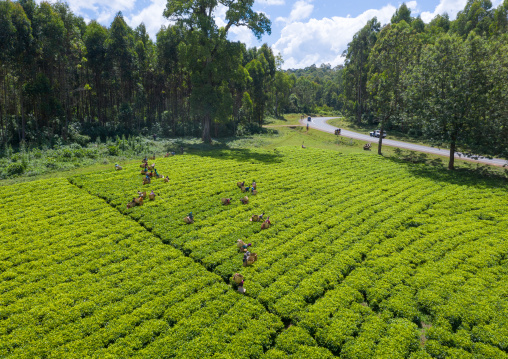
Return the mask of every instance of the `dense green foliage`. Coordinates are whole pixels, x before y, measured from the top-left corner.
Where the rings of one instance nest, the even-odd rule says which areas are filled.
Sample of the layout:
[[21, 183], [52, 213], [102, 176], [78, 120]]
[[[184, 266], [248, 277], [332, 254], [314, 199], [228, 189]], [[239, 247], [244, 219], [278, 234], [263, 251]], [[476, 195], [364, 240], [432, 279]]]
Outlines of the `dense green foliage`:
[[[61, 138], [65, 142], [81, 142], [88, 138], [145, 133], [169, 136], [199, 135], [208, 144], [213, 137], [257, 132], [267, 114], [277, 116], [286, 112], [336, 114], [340, 111], [356, 119], [357, 125], [378, 125], [383, 130], [396, 130], [438, 145], [450, 147], [450, 170], [454, 167], [453, 154], [457, 152], [508, 158], [508, 94], [507, 70], [508, 66], [508, 0], [494, 8], [489, 0], [469, 0], [454, 22], [445, 14], [439, 15], [428, 24], [412, 16], [407, 6], [403, 3], [385, 26], [373, 18], [356, 34], [344, 53], [345, 65], [332, 68], [329, 64], [282, 71], [283, 58], [275, 55], [266, 44], [258, 48], [246, 49], [245, 45], [227, 40], [228, 32], [234, 26], [245, 26], [258, 37], [270, 31], [270, 22], [265, 15], [252, 10], [253, 1], [168, 1], [163, 15], [174, 21], [172, 26], [160, 28], [155, 42], [150, 39], [143, 24], [132, 30], [119, 12], [108, 29], [93, 20], [87, 24], [71, 12], [65, 3], [36, 3], [32, 0], [0, 2], [0, 138], [4, 144], [52, 145]], [[214, 13], [219, 5], [227, 7], [225, 27], [215, 24]]]
[[166, 16], [179, 20], [174, 26], [160, 28], [155, 42], [150, 39], [143, 23], [134, 29], [128, 26], [119, 12], [108, 29], [93, 20], [86, 24], [82, 18], [74, 15], [65, 3], [37, 3], [32, 0], [11, 1], [3, 0], [0, 6], [0, 142], [15, 145], [23, 141], [32, 145], [53, 144], [59, 138], [73, 142], [81, 135], [89, 135], [93, 141], [98, 136], [102, 137], [147, 132], [168, 136], [203, 135], [208, 142], [211, 136], [235, 135], [240, 127], [250, 127], [255, 120], [259, 123], [266, 112], [271, 113], [275, 102], [289, 96], [283, 83], [276, 90], [275, 73], [276, 67], [274, 54], [267, 45], [246, 50], [245, 45], [227, 40], [227, 32], [231, 26], [247, 26], [257, 35], [270, 31], [270, 23], [264, 15], [251, 11], [252, 1], [235, 2], [227, 13], [229, 22], [225, 28], [218, 28], [212, 20], [217, 1], [209, 1], [204, 15], [194, 10], [195, 18], [186, 19], [187, 7], [206, 7], [200, 2], [168, 2]]
[[63, 171], [94, 164], [106, 165], [111, 162], [122, 162], [129, 158], [138, 157], [142, 154], [167, 151], [168, 149], [177, 150], [178, 146], [175, 141], [153, 141], [140, 137], [121, 137], [114, 139], [108, 138], [102, 143], [99, 137], [96, 142], [88, 142], [89, 138], [84, 142], [83, 146], [76, 142], [65, 146], [58, 140], [52, 148], [45, 147], [28, 149], [22, 145], [19, 152], [14, 153], [11, 147], [7, 146], [4, 151], [4, 156], [0, 157], [0, 179], [20, 176], [32, 177], [52, 172]]
[[[503, 185], [464, 178], [458, 175], [435, 172], [424, 166], [404, 165], [379, 157], [334, 154], [327, 151], [282, 149], [271, 152], [242, 150], [173, 157], [156, 161], [158, 172], [170, 176], [169, 184], [157, 179], [142, 190], [155, 190], [161, 196], [141, 207], [127, 209], [125, 205], [136, 191], [143, 188], [137, 166], [126, 166], [125, 170], [114, 173], [107, 171], [75, 177], [71, 181], [86, 190], [101, 197], [159, 237], [164, 243], [172, 245], [227, 281], [234, 272], [241, 271], [248, 279], [246, 286], [249, 295], [282, 319], [295, 325], [294, 346], [285, 344], [283, 335], [279, 337], [274, 348], [266, 353], [271, 358], [291, 353], [295, 357], [305, 354], [327, 357], [332, 353], [345, 358], [397, 357], [447, 357], [506, 358], [508, 303], [504, 295], [508, 279], [505, 235], [508, 230], [508, 195]], [[236, 253], [236, 239], [251, 242], [260, 259], [252, 267], [242, 268], [242, 254]], [[244, 196], [236, 186], [236, 181], [257, 181], [259, 193], [245, 206], [238, 199]], [[270, 216], [272, 227], [261, 232], [260, 224], [249, 222], [250, 215], [264, 213]], [[191, 210], [195, 216], [195, 224], [183, 226], [182, 218]], [[224, 197], [233, 197], [233, 205], [223, 206], [219, 200]]]
[[[489, 0], [468, 0], [464, 10], [459, 13], [456, 20], [450, 21], [447, 15], [439, 15], [428, 24], [424, 24], [420, 18], [414, 18], [404, 3], [392, 17], [391, 23], [382, 27], [375, 18], [356, 34], [345, 53], [346, 59], [343, 75], [343, 108], [361, 124], [378, 125], [382, 129], [394, 129], [418, 137], [422, 137], [436, 145], [447, 145], [450, 149], [449, 169], [454, 169], [454, 154], [458, 150], [464, 153], [496, 156], [508, 158], [508, 84], [506, 71], [508, 62], [508, 4], [506, 0], [495, 9]], [[382, 136], [378, 146], [381, 153]]]
[[280, 74], [280, 76], [293, 85], [291, 92], [283, 109], [290, 112], [301, 113], [310, 113], [335, 114], [339, 111], [344, 109], [342, 92], [344, 91], [343, 80], [343, 66], [340, 65], [334, 68], [327, 64], [323, 64], [318, 67], [315, 65], [302, 69], [290, 69]]

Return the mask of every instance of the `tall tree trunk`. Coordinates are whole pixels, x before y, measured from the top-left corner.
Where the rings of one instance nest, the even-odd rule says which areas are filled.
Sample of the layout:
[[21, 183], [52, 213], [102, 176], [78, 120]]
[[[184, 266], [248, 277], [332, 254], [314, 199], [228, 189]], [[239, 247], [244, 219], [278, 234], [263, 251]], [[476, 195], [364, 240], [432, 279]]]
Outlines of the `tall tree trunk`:
[[211, 119], [210, 114], [206, 114], [204, 117], [203, 122], [203, 128], [202, 141], [208, 144], [212, 143], [211, 138], [210, 130], [211, 124]]
[[449, 170], [454, 170], [454, 165], [456, 146], [456, 140], [454, 136], [453, 135], [452, 140], [450, 146], [449, 164], [448, 167]]
[[6, 84], [7, 70], [4, 70], [3, 73], [2, 83], [3, 89], [3, 99], [4, 97], [3, 105], [0, 111], [0, 137], [1, 143], [5, 143], [5, 134], [7, 129], [4, 130], [4, 121], [3, 119], [4, 115], [4, 111], [6, 114], [7, 110], [7, 93]]
[[20, 87], [20, 100], [21, 120], [21, 140], [24, 141], [25, 141], [25, 126], [26, 128], [25, 120], [24, 101], [23, 90], [21, 85]]
[[[63, 133], [63, 137], [64, 141], [67, 141], [68, 137], [69, 129], [69, 124], [71, 121], [71, 104], [70, 97], [69, 92], [70, 94], [70, 89], [68, 88], [68, 84], [67, 82], [66, 91], [66, 110], [65, 121], [65, 125]], [[66, 82], [68, 81], [67, 79]]]
[[3, 143], [4, 143], [4, 129], [3, 112], [3, 106], [0, 110], [0, 142]]
[[[5, 100], [4, 100], [0, 109], [0, 141], [3, 145], [4, 141], [4, 126], [3, 117], [4, 109], [6, 108], [7, 104]], [[2, 77], [2, 94], [4, 95], [4, 99], [5, 99], [5, 91], [6, 93], [5, 86], [5, 76], [6, 76], [2, 70], [3, 79]]]
[[381, 124], [379, 137], [378, 146], [378, 155], [382, 155], [382, 143], [384, 131], [384, 121], [382, 121]]

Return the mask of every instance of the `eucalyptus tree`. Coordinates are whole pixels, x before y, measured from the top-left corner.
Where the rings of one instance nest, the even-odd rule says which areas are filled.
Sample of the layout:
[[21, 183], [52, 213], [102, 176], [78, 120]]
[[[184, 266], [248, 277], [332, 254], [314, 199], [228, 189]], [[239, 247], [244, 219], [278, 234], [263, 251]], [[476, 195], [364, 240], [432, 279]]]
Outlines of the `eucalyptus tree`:
[[382, 154], [382, 147], [383, 133], [386, 126], [393, 118], [399, 116], [403, 110], [403, 103], [404, 83], [402, 79], [403, 74], [408, 71], [414, 58], [413, 51], [417, 48], [414, 44], [415, 38], [413, 29], [404, 21], [395, 24], [385, 26], [379, 34], [377, 41], [372, 50], [369, 57], [370, 69], [367, 87], [369, 91], [371, 104], [380, 126], [380, 134], [379, 139], [378, 154]]
[[368, 74], [369, 70], [368, 65], [368, 60], [370, 52], [376, 41], [381, 25], [375, 16], [358, 32], [354, 35], [353, 40], [349, 43], [347, 48], [344, 52], [345, 60], [345, 67], [343, 75], [344, 81], [344, 95], [348, 103], [348, 107], [355, 112], [357, 123], [360, 124], [362, 119], [362, 115], [366, 109], [368, 94], [366, 87], [367, 87]]
[[492, 9], [492, 2], [489, 0], [468, 0], [464, 9], [457, 14], [457, 18], [453, 23], [452, 30], [464, 38], [466, 38], [471, 31], [475, 30], [477, 34], [484, 35], [489, 33], [489, 29], [493, 21], [494, 12]]
[[[482, 123], [486, 125], [481, 131], [487, 138], [482, 142], [487, 144], [486, 153], [503, 158], [508, 159], [508, 147], [507, 143], [508, 135], [508, 80], [508, 41], [500, 39], [496, 39], [496, 41], [491, 41], [488, 45], [490, 49], [487, 53], [491, 54], [486, 62], [488, 81], [492, 85], [488, 90], [487, 102], [485, 105], [488, 120]], [[508, 1], [505, 1], [506, 10], [508, 10]]]
[[[19, 107], [21, 114], [21, 127], [20, 140], [25, 140], [26, 136], [25, 99], [23, 88], [25, 81], [29, 76], [30, 72], [35, 60], [34, 39], [32, 33], [31, 22], [20, 3], [16, 3], [9, 1], [2, 1], [0, 5], [0, 65], [6, 69], [2, 74], [4, 97], [4, 106], [7, 106], [7, 87], [5, 83], [5, 78], [9, 70], [17, 77], [16, 86], [16, 96], [19, 100]], [[2, 107], [0, 114], [0, 125], [2, 128], [2, 137], [5, 137], [3, 119], [2, 113], [4, 109]], [[35, 9], [35, 5], [32, 1], [26, 8]]]
[[[116, 99], [116, 107], [118, 111], [120, 106], [119, 100], [123, 105], [124, 111], [127, 111], [126, 106], [131, 100], [137, 68], [136, 60], [137, 56], [134, 47], [134, 35], [133, 31], [126, 23], [121, 12], [115, 16], [108, 33], [108, 37], [106, 41], [107, 50], [106, 55], [106, 61], [110, 63], [112, 67], [112, 73], [110, 73], [109, 79], [112, 83]], [[125, 115], [124, 120], [128, 121], [130, 117]]]
[[275, 75], [274, 88], [274, 96], [275, 100], [274, 107], [275, 116], [279, 116], [282, 111], [289, 105], [289, 98], [291, 94], [291, 90], [295, 84], [294, 76], [292, 77], [286, 73], [282, 71], [277, 71]]
[[105, 95], [104, 73], [107, 65], [106, 59], [108, 30], [93, 19], [88, 25], [84, 34], [84, 40], [87, 52], [87, 67], [91, 74], [91, 78], [93, 82], [93, 87], [92, 116], [97, 118], [100, 124], [104, 125], [106, 122], [106, 104], [107, 106]]
[[[492, 80], [492, 73], [489, 77], [489, 70], [484, 41], [474, 35], [465, 40], [456, 35], [444, 34], [434, 43], [424, 48], [421, 55], [421, 60], [411, 73], [407, 95], [416, 99], [419, 103], [420, 125], [425, 136], [437, 145], [445, 143], [450, 146], [448, 169], [454, 169], [455, 154], [458, 149], [485, 152], [487, 137], [484, 131], [491, 126], [487, 106], [490, 92], [492, 88], [489, 78]], [[501, 87], [498, 94], [501, 98], [506, 98]]]
[[[202, 140], [207, 143], [211, 142], [211, 123], [219, 117], [225, 115], [224, 110], [230, 108], [230, 97], [227, 93], [227, 83], [241, 68], [241, 62], [237, 63], [238, 58], [241, 54], [242, 49], [240, 45], [231, 43], [227, 38], [229, 31], [233, 26], [238, 27], [244, 26], [251, 30], [258, 39], [266, 32], [271, 33], [270, 21], [264, 14], [255, 12], [252, 8], [254, 0], [168, 0], [164, 13], [165, 17], [175, 22], [177, 26], [181, 26], [187, 30], [186, 37], [187, 41], [181, 48], [185, 65], [190, 69], [192, 89], [190, 100], [193, 114], [201, 118], [203, 125]], [[216, 23], [216, 16], [221, 7], [225, 9], [225, 25], [221, 27]]]
[[408, 24], [410, 24], [414, 20], [411, 16], [411, 11], [404, 2], [401, 5], [395, 12], [391, 19], [391, 24], [395, 24], [404, 21]]
[[267, 94], [264, 87], [265, 71], [266, 60], [262, 54], [258, 59], [254, 59], [249, 62], [246, 66], [246, 68], [252, 81], [251, 90], [249, 93], [253, 103], [253, 115], [260, 125], [262, 121], [264, 113], [266, 101], [267, 101]]
[[495, 11], [494, 10], [493, 21], [491, 25], [490, 24], [489, 30], [491, 35], [499, 35], [508, 32], [508, 0], [504, 0], [502, 4], [501, 3]]

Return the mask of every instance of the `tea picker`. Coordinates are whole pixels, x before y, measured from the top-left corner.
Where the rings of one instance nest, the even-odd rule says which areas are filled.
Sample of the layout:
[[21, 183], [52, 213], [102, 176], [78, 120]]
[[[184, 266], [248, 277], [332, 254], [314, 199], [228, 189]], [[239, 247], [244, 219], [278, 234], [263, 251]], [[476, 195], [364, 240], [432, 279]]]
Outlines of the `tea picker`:
[[266, 220], [263, 223], [261, 227], [261, 229], [268, 229], [270, 227], [271, 223], [269, 219], [270, 217], [268, 216]]
[[253, 245], [250, 243], [247, 244], [240, 239], [239, 240], [238, 238], [237, 243], [238, 252], [246, 252], [249, 247]]
[[259, 215], [252, 215], [252, 217], [250, 219], [251, 222], [258, 222], [262, 220], [264, 215], [264, 213], [263, 213]]
[[221, 198], [222, 204], [225, 205], [229, 205], [231, 202], [232, 198]]
[[256, 253], [252, 253], [248, 251], [246, 251], [243, 258], [243, 266], [246, 267], [253, 264], [256, 260], [257, 262], [257, 255]]
[[191, 211], [188, 216], [184, 218], [185, 223], [190, 224], [194, 223], [194, 219], [193, 214]]
[[246, 291], [243, 286], [244, 284], [244, 279], [243, 275], [239, 274], [240, 273], [235, 273], [233, 277], [233, 279], [236, 284], [238, 289], [237, 290], [239, 293], [244, 294]]

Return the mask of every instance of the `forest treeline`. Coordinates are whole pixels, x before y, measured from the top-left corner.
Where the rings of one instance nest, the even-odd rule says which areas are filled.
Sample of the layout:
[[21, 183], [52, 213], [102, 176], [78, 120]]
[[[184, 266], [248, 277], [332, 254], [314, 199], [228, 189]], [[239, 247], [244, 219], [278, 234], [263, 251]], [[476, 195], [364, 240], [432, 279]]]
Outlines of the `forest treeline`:
[[[450, 148], [449, 169], [454, 167], [454, 153], [458, 150], [464, 153], [508, 157], [508, 0], [494, 9], [490, 0], [469, 0], [463, 10], [458, 13], [456, 20], [450, 21], [446, 14], [437, 16], [427, 25], [419, 17], [414, 18], [404, 3], [393, 16], [390, 24], [383, 26], [374, 18], [354, 36], [345, 53], [346, 59], [341, 81], [343, 85], [341, 96], [345, 111], [359, 123], [376, 124], [381, 130], [395, 129], [440, 145], [444, 144]], [[381, 153], [381, 136], [379, 150]]]
[[16, 145], [23, 141], [30, 144], [50, 144], [57, 138], [71, 141], [86, 136], [91, 138], [130, 134], [155, 134], [169, 136], [202, 136], [208, 143], [214, 137], [239, 134], [259, 130], [266, 112], [277, 115], [286, 110], [293, 85], [290, 77], [280, 70], [281, 61], [266, 44], [256, 48], [246, 48], [244, 44], [227, 40], [227, 32], [231, 26], [246, 26], [259, 38], [264, 33], [270, 31], [270, 21], [263, 15], [252, 11], [252, 0], [231, 4], [227, 16], [227, 28], [219, 28], [214, 22], [213, 16], [217, 1], [168, 1], [164, 16], [174, 21], [174, 26], [161, 27], [154, 42], [149, 38], [144, 23], [132, 30], [119, 12], [108, 29], [94, 20], [88, 23], [71, 12], [68, 5], [62, 2], [37, 4], [34, 0], [4, 1], [0, 3], [0, 138], [4, 144]]
[[[0, 136], [3, 143], [15, 145], [23, 141], [33, 144], [50, 143], [56, 138], [70, 140], [128, 134], [155, 134], [167, 136], [200, 135], [207, 143], [214, 137], [237, 135], [259, 131], [265, 115], [279, 116], [287, 112], [318, 113], [342, 112], [360, 125], [378, 126], [383, 130], [397, 130], [439, 145], [444, 144], [450, 147], [451, 154], [458, 150], [472, 154], [508, 157], [508, 0], [494, 8], [489, 0], [470, 0], [452, 22], [446, 14], [438, 15], [428, 24], [413, 16], [405, 3], [399, 7], [389, 23], [383, 25], [374, 17], [356, 34], [344, 53], [345, 64], [333, 68], [327, 64], [292, 70], [282, 71], [283, 58], [275, 55], [266, 44], [256, 48], [248, 48], [242, 43], [229, 41], [226, 36], [231, 26], [246, 26], [259, 38], [270, 31], [270, 22], [263, 14], [252, 11], [253, 0], [229, 2], [225, 27], [218, 28], [212, 16], [217, 2], [190, 0], [182, 1], [168, 0], [164, 14], [174, 25], [161, 28], [153, 42], [142, 23], [133, 30], [125, 21], [121, 13], [117, 14], [109, 28], [91, 20], [87, 25], [82, 18], [73, 14], [64, 2], [37, 4], [34, 0], [2, 1], [0, 5]], [[448, 166], [453, 169], [453, 155]]]

